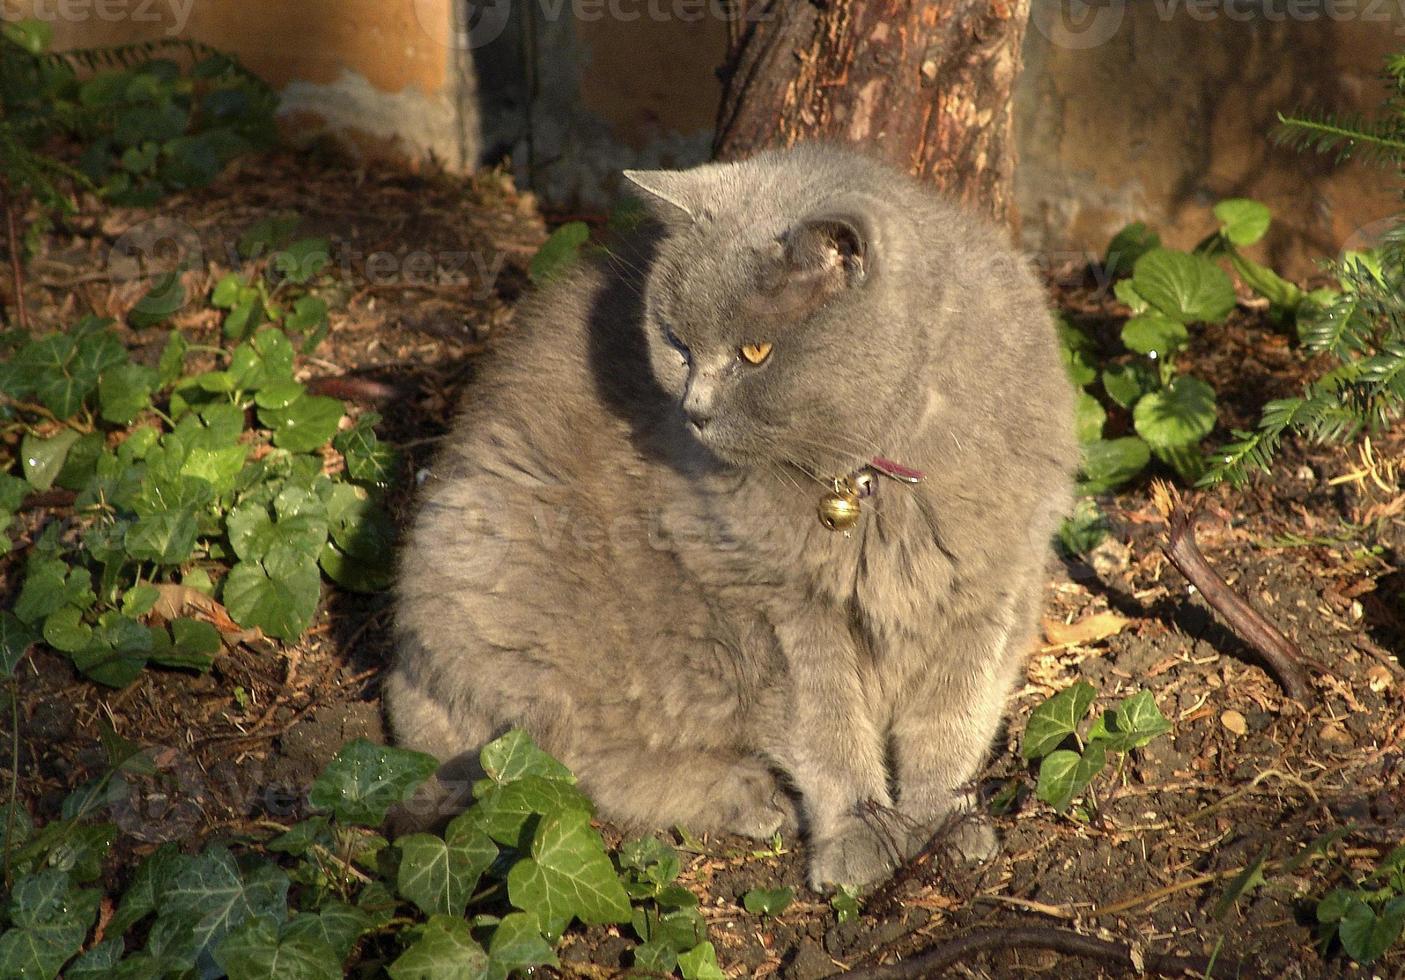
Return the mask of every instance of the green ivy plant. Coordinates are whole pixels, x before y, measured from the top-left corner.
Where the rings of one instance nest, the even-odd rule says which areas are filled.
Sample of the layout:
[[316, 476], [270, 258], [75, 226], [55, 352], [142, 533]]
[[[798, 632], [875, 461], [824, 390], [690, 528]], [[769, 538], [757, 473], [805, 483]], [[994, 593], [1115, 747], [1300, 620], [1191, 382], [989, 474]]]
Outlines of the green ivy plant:
[[1325, 952], [1335, 938], [1352, 959], [1364, 965], [1374, 962], [1399, 940], [1405, 928], [1405, 846], [1399, 846], [1389, 853], [1366, 879], [1350, 887], [1333, 889], [1317, 903], [1318, 936]]
[[[487, 777], [473, 787], [474, 803], [439, 834], [415, 833], [389, 841], [375, 829], [437, 769], [433, 757], [359, 740], [346, 744], [312, 785], [308, 799], [314, 813], [268, 839], [211, 843], [193, 854], [167, 843], [138, 865], [96, 944], [88, 942], [97, 920], [100, 892], [94, 887], [117, 828], [91, 819], [102, 794], [80, 788], [64, 807], [73, 814], [36, 831], [21, 812], [3, 845], [13, 884], [0, 915], [0, 975], [38, 978], [192, 976], [238, 980], [297, 980], [341, 977], [351, 964], [380, 961], [391, 980], [432, 977], [495, 980], [557, 962], [554, 946], [571, 923], [628, 925], [638, 938], [634, 966], [660, 975], [679, 971], [686, 980], [721, 980], [722, 975], [694, 895], [676, 882], [682, 864], [676, 850], [651, 837], [626, 843], [613, 858], [591, 823], [592, 807], [567, 769], [516, 730], [483, 748], [480, 760]], [[114, 770], [142, 757], [127, 743], [112, 739]]]
[[[1035, 795], [1061, 813], [1067, 811], [1071, 803], [1086, 791], [1094, 779], [1107, 765], [1109, 753], [1122, 754], [1145, 745], [1155, 738], [1170, 731], [1172, 725], [1160, 712], [1150, 691], [1143, 691], [1125, 698], [1114, 708], [1101, 714], [1080, 737], [1079, 729], [1097, 695], [1096, 688], [1085, 682], [1078, 682], [1049, 698], [1034, 709], [1024, 732], [1020, 751], [1026, 760], [1041, 760]], [[1073, 748], [1064, 747], [1070, 741]]]
[[[379, 501], [394, 472], [394, 454], [376, 437], [374, 412], [349, 420], [343, 402], [309, 392], [294, 376], [297, 351], [284, 327], [300, 327], [305, 350], [325, 332], [325, 303], [306, 294], [292, 305], [316, 299], [318, 317], [229, 331], [243, 339], [214, 348], [193, 347], [179, 330], [167, 329], [163, 352], [155, 365], [134, 361], [106, 319], [85, 318], [63, 333], [5, 338], [11, 348], [0, 370], [0, 426], [18, 440], [18, 452], [0, 454], [0, 551], [12, 548], [8, 528], [27, 499], [55, 488], [72, 492], [72, 519], [47, 523], [28, 548], [23, 584], [11, 610], [0, 612], [0, 638], [6, 659], [18, 656], [35, 636], [68, 656], [86, 677], [114, 687], [130, 683], [148, 663], [205, 671], [220, 648], [220, 635], [206, 619], [192, 618], [190, 591], [220, 600], [234, 624], [292, 641], [310, 626], [319, 602], [322, 574], [352, 591], [377, 591], [387, 587], [394, 533]], [[185, 304], [180, 280], [166, 277], [137, 305], [154, 318]], [[196, 353], [216, 362], [209, 370], [186, 369]]]
[[[75, 175], [68, 166], [55, 167], [46, 145], [57, 135], [78, 141], [84, 148], [75, 166], [85, 183], [116, 204], [150, 205], [172, 190], [207, 185], [235, 156], [271, 146], [276, 137], [276, 94], [230, 56], [194, 42], [172, 40], [54, 53], [49, 52], [52, 28], [39, 19], [7, 22], [0, 31], [0, 161], [47, 204], [61, 204], [62, 196], [51, 178]], [[190, 59], [189, 69], [158, 54], [178, 50]]]

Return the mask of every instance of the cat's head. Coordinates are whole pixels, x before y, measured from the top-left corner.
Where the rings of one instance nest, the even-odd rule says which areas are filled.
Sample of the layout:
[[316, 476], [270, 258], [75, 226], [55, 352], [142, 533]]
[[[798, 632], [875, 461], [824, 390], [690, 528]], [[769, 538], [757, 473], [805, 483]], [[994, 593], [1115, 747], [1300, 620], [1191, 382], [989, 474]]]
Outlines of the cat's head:
[[813, 151], [764, 154], [744, 163], [707, 165], [690, 170], [625, 173], [669, 230], [649, 271], [645, 289], [646, 332], [656, 379], [675, 396], [687, 431], [719, 458], [735, 465], [795, 464], [817, 476], [841, 474], [890, 449], [896, 399], [927, 347], [908, 309], [909, 299], [925, 291], [911, 282], [912, 264], [899, 246], [905, 224], [899, 203], [885, 193], [901, 186], [901, 179], [882, 166], [842, 152]]

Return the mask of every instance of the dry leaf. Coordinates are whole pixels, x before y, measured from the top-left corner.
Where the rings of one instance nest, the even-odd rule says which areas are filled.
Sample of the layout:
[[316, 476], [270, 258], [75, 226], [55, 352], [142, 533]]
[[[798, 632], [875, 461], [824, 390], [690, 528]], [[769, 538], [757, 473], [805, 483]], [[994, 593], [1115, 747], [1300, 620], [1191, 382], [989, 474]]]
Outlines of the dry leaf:
[[1380, 693], [1391, 687], [1393, 683], [1393, 678], [1388, 668], [1380, 664], [1376, 664], [1367, 669], [1368, 684], [1371, 690], [1376, 693]]
[[1236, 710], [1230, 709], [1223, 712], [1220, 718], [1221, 724], [1228, 730], [1238, 736], [1244, 735], [1247, 731], [1247, 723], [1243, 714]]
[[1091, 644], [1118, 634], [1130, 624], [1130, 620], [1114, 612], [1106, 611], [1088, 616], [1072, 624], [1065, 624], [1056, 620], [1045, 619], [1042, 625], [1047, 644], [1054, 646], [1066, 646]]

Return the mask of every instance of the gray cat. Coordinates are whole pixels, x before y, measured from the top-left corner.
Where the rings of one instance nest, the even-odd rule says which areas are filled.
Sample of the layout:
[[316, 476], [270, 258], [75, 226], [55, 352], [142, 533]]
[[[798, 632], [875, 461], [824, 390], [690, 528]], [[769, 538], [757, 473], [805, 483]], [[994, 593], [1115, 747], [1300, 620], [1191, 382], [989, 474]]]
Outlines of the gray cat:
[[627, 172], [658, 220], [637, 244], [546, 288], [523, 306], [518, 329], [481, 375], [423, 493], [423, 507], [404, 553], [398, 604], [399, 658], [384, 687], [389, 716], [400, 743], [440, 757], [442, 794], [475, 778], [478, 748], [510, 727], [521, 727], [573, 769], [605, 818], [631, 828], [683, 826], [765, 837], [798, 821], [810, 838], [812, 885], [875, 882], [944, 829], [964, 855], [987, 856], [996, 840], [986, 823], [960, 819], [1032, 635], [1052, 531], [1068, 500], [1075, 465], [1071, 395], [1040, 286], [996, 230], [886, 167], [844, 150], [811, 145], [681, 172]]

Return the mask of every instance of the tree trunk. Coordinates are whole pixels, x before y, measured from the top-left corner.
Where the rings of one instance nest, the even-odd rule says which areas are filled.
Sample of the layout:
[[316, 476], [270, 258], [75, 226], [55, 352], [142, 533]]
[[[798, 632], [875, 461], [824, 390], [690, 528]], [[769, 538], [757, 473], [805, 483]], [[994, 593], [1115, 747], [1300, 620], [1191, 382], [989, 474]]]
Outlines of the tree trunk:
[[1030, 0], [750, 0], [732, 23], [731, 49], [713, 151], [716, 159], [741, 159], [763, 149], [817, 138], [859, 145], [1004, 223], [1014, 225], [1012, 174], [1014, 159], [1011, 106]]

